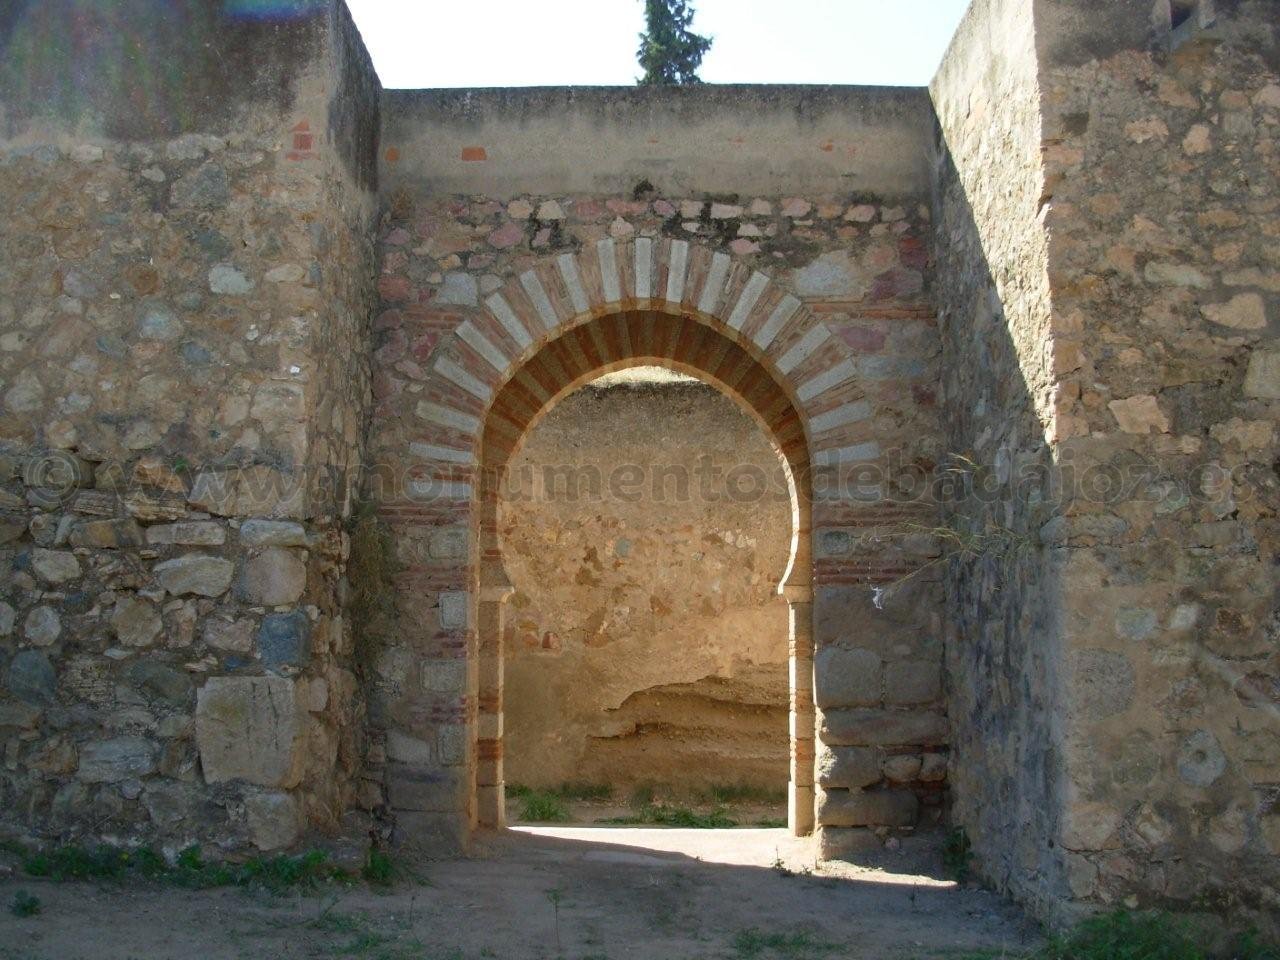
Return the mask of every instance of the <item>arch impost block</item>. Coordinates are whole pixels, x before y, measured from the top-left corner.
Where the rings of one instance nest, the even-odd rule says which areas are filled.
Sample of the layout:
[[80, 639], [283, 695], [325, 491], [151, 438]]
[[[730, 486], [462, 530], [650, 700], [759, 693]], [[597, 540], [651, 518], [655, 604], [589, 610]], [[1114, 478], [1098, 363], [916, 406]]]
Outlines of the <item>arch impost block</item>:
[[482, 585], [478, 592], [478, 598], [480, 602], [505, 603], [515, 592], [515, 587], [509, 583], [503, 584]]
[[777, 591], [791, 604], [805, 604], [812, 603], [813, 597], [813, 588], [811, 582], [793, 582], [781, 584]]

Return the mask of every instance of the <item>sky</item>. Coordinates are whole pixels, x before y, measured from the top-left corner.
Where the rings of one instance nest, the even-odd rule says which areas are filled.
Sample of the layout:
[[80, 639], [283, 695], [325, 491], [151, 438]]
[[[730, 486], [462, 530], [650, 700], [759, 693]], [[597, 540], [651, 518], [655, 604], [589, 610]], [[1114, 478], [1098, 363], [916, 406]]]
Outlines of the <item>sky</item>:
[[[633, 84], [639, 72], [635, 54], [643, 24], [643, 0], [347, 0], [384, 87], [454, 87]], [[707, 83], [780, 83], [924, 85], [929, 82], [969, 0], [694, 0], [694, 30], [715, 39], [699, 74]]]

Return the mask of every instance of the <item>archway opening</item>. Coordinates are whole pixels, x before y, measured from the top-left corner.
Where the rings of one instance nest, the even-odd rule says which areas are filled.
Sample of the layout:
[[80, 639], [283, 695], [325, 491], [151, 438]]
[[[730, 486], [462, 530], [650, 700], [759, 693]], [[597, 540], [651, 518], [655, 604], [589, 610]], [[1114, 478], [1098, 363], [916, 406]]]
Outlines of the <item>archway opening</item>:
[[[787, 676], [787, 822], [793, 834], [808, 834], [813, 827], [813, 704], [808, 447], [799, 416], [778, 383], [742, 347], [694, 319], [650, 311], [615, 314], [577, 326], [542, 348], [498, 391], [485, 419], [481, 446], [479, 536], [480, 558], [479, 675], [475, 790], [478, 822], [485, 827], [507, 824], [508, 743], [528, 740], [526, 729], [510, 736], [513, 718], [530, 719], [524, 705], [512, 714], [507, 669], [524, 651], [507, 650], [508, 642], [528, 646], [532, 658], [564, 651], [564, 636], [533, 628], [536, 621], [510, 602], [519, 591], [506, 556], [512, 537], [503, 535], [504, 496], [533, 429], [565, 398], [602, 375], [625, 369], [657, 366], [690, 376], [715, 388], [719, 399], [731, 401], [767, 439], [784, 496], [778, 508], [789, 522], [764, 592], [787, 602], [776, 609], [777, 645], [785, 644]], [[603, 542], [581, 552], [575, 569], [544, 570], [539, 579], [536, 562], [520, 560], [517, 580], [539, 580], [543, 597], [589, 584], [567, 583], [567, 578], [603, 579]], [[589, 612], [602, 621], [577, 623], [575, 641], [586, 647], [588, 636], [598, 639], [612, 607], [601, 603]], [[564, 703], [544, 688], [536, 709], [555, 718], [564, 708]], [[642, 481], [653, 484], [655, 445], [651, 445], [638, 466]], [[651, 589], [645, 599], [651, 615], [669, 604]], [[734, 784], [704, 782], [701, 788], [714, 799], [714, 789], [732, 791]], [[610, 563], [617, 562], [618, 536], [609, 542]], [[626, 778], [631, 787], [643, 786], [644, 773]], [[555, 765], [542, 772], [548, 784], [557, 780]], [[684, 777], [684, 789], [695, 787], [691, 778]], [[780, 819], [761, 812], [760, 820]]]
[[789, 756], [788, 606], [776, 590], [790, 559], [793, 530], [792, 492], [784, 463], [760, 427], [729, 398], [702, 380], [661, 367], [637, 366], [603, 375], [562, 398], [529, 431], [504, 476], [497, 512], [498, 539], [512, 592], [504, 625], [506, 822], [649, 823], [710, 826], [784, 826]]

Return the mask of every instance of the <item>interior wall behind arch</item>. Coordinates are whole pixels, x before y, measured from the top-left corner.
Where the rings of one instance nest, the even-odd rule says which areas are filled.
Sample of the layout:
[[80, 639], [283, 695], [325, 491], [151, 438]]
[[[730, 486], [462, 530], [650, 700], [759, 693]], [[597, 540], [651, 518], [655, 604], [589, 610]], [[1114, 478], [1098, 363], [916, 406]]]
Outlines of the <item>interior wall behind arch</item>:
[[531, 430], [513, 465], [498, 517], [505, 566], [515, 589], [507, 617], [505, 722], [508, 781], [543, 788], [574, 780], [623, 787], [649, 782], [680, 790], [722, 785], [748, 785], [782, 792], [788, 777], [787, 605], [775, 591], [788, 560], [792, 518], [782, 465], [760, 428], [727, 397], [700, 381], [684, 379], [673, 383], [599, 381], [568, 396]]

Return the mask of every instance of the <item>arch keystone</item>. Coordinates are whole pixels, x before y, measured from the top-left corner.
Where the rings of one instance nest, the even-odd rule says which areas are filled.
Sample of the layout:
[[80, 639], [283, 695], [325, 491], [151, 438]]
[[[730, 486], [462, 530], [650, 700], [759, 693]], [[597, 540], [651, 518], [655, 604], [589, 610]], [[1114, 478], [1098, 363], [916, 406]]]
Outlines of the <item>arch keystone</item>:
[[616, 244], [614, 240], [610, 238], [597, 241], [596, 247], [601, 279], [604, 301], [610, 305], [620, 303], [622, 299], [621, 286], [617, 259]]
[[634, 295], [637, 300], [647, 301], [652, 298], [653, 267], [652, 240], [646, 237], [642, 237], [635, 240], [634, 245]]
[[672, 240], [669, 246], [667, 282], [665, 296], [667, 303], [678, 304], [683, 300], [688, 269], [689, 245], [687, 240]]

